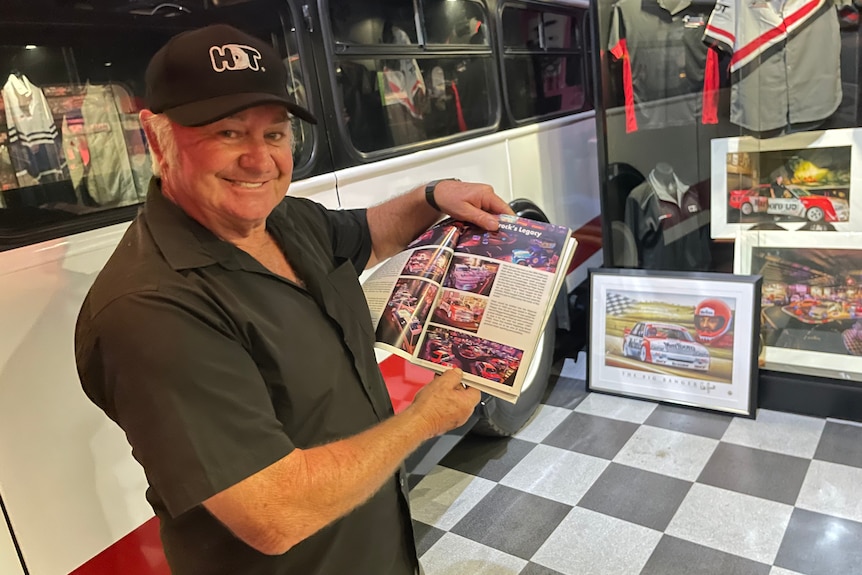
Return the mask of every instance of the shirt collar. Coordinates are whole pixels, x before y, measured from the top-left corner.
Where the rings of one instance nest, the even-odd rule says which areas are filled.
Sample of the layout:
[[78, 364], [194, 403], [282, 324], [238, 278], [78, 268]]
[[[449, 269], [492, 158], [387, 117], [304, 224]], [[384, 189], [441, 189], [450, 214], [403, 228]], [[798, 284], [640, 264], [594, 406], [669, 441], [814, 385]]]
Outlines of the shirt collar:
[[691, 5], [691, 0], [657, 0], [658, 5], [669, 12], [671, 15], [675, 15]]
[[185, 213], [180, 207], [164, 196], [161, 190], [161, 180], [153, 176], [150, 182], [146, 203], [142, 212], [142, 216], [155, 242], [170, 266], [176, 270], [198, 268], [218, 263], [230, 269], [237, 269], [241, 266], [237, 260], [236, 251], [233, 246], [221, 240], [210, 231]]

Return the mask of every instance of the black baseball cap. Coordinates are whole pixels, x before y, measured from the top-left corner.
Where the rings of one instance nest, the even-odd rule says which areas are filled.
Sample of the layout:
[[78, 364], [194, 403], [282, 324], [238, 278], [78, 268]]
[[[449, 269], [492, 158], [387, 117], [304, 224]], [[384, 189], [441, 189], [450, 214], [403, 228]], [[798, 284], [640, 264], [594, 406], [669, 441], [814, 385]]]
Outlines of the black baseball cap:
[[285, 65], [276, 50], [266, 42], [228, 25], [218, 24], [178, 34], [169, 40], [151, 59], [146, 72], [147, 104], [153, 113], [165, 113], [173, 122], [190, 127], [206, 125], [253, 106], [264, 104], [281, 104], [293, 115], [311, 123], [317, 123], [316, 119], [309, 111], [295, 103], [288, 94]]

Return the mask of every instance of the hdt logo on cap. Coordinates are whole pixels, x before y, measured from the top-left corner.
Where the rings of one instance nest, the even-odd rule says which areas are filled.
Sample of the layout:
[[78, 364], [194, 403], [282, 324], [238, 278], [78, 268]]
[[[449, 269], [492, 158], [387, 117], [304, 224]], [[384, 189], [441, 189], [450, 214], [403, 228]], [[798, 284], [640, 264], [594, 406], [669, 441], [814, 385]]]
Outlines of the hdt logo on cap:
[[212, 46], [209, 51], [213, 69], [217, 72], [222, 72], [226, 70], [236, 71], [249, 69], [255, 71], [263, 70], [259, 63], [262, 57], [258, 50], [250, 46], [238, 44], [227, 44], [222, 46]]

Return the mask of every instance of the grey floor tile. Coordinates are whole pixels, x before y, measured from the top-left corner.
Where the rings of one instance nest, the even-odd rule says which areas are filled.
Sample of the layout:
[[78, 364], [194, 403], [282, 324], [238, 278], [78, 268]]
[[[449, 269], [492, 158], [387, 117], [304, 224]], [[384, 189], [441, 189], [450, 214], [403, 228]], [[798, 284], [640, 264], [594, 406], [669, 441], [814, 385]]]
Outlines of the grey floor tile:
[[791, 505], [795, 504], [810, 464], [810, 460], [772, 452], [721, 442], [716, 448], [697, 480], [698, 482]]
[[760, 563], [670, 536], [664, 535], [655, 549], [640, 575], [769, 575], [771, 568], [769, 564]]
[[814, 456], [817, 459], [862, 468], [862, 427], [858, 426], [831, 422], [826, 423]]
[[796, 503], [797, 507], [811, 511], [834, 516], [862, 523], [862, 468], [853, 467], [819, 460], [812, 461]]
[[660, 532], [576, 506], [530, 561], [552, 568], [567, 575], [632, 575], [639, 574], [661, 537]]
[[482, 500], [457, 524], [452, 528], [451, 532], [514, 556], [529, 560], [571, 510], [571, 506], [503, 486], [497, 486]]
[[571, 413], [570, 409], [541, 404], [531, 418], [514, 436], [515, 438], [536, 443], [540, 443]]
[[781, 545], [783, 536], [793, 510], [792, 506], [706, 485], [695, 483], [690, 490], [665, 532], [670, 535], [728, 553], [771, 565]]
[[646, 420], [645, 424], [681, 432], [699, 435], [715, 439], [721, 439], [734, 417], [690, 408], [665, 405], [659, 405]]
[[501, 480], [500, 484], [574, 506], [601, 474], [610, 462], [607, 460], [542, 444], [537, 446]]
[[580, 413], [572, 413], [552, 432], [547, 436], [543, 443], [549, 445], [607, 459], [613, 459], [639, 427], [637, 424]]
[[592, 393], [574, 410], [580, 413], [585, 413], [640, 424], [644, 422], [655, 409], [657, 405], [655, 402], [629, 398], [600, 393]]
[[691, 487], [690, 482], [614, 463], [611, 463], [581, 499], [578, 506], [644, 526], [659, 531], [664, 531]]
[[419, 521], [413, 520], [413, 525], [415, 541], [417, 552], [420, 557], [426, 553], [446, 532], [426, 524]]
[[718, 443], [715, 439], [649, 426], [641, 426], [614, 458], [614, 462], [690, 481], [694, 481], [700, 474]]
[[533, 563], [528, 563], [525, 567], [518, 575], [564, 575], [557, 571], [551, 569], [547, 567]]
[[420, 561], [426, 575], [519, 575], [526, 564], [525, 560], [513, 556], [471, 540], [452, 533], [446, 533], [423, 555]]
[[859, 575], [862, 570], [862, 524], [796, 508], [793, 513], [774, 564], [780, 567], [808, 575]]
[[533, 443], [512, 438], [505, 439], [468, 435], [448, 454], [440, 461], [440, 465], [493, 481], [499, 481], [537, 445]]
[[723, 436], [722, 441], [809, 459], [814, 455], [825, 424], [825, 419], [761, 409], [757, 413], [756, 419], [734, 418]]
[[413, 519], [444, 530], [450, 529], [483, 498], [496, 484], [491, 481], [439, 465], [410, 492], [410, 506]]

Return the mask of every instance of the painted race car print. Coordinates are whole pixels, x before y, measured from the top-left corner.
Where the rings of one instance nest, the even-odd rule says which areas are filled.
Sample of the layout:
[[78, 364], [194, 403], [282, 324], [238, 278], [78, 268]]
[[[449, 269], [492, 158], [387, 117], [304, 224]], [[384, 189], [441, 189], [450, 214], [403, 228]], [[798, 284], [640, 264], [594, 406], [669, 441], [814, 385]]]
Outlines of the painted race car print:
[[793, 186], [785, 186], [783, 191], [776, 192], [770, 184], [762, 184], [752, 188], [730, 191], [729, 206], [740, 211], [742, 215], [747, 216], [754, 214], [782, 215], [795, 217], [813, 222], [825, 221], [830, 222], [844, 222], [849, 221], [849, 205], [847, 200], [817, 195], [803, 189]]
[[673, 324], [638, 322], [634, 327], [625, 329], [622, 347], [624, 356], [636, 358], [643, 362], [702, 371], [708, 371], [710, 364], [710, 354], [706, 347], [695, 341], [692, 335], [686, 328]]

